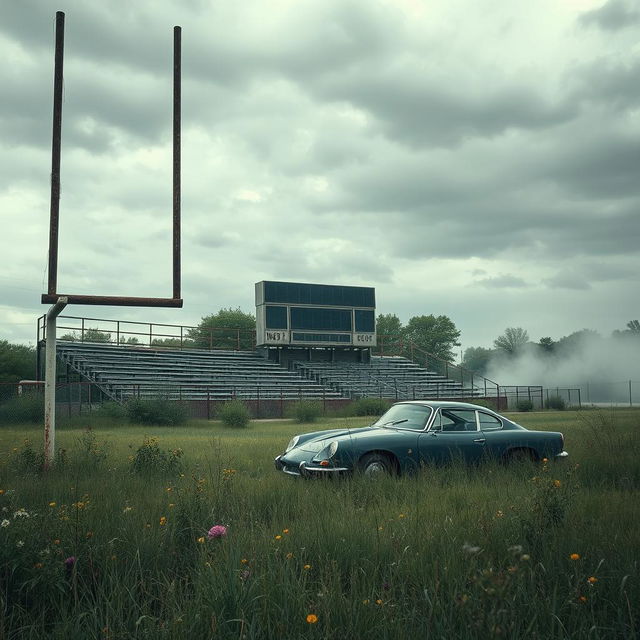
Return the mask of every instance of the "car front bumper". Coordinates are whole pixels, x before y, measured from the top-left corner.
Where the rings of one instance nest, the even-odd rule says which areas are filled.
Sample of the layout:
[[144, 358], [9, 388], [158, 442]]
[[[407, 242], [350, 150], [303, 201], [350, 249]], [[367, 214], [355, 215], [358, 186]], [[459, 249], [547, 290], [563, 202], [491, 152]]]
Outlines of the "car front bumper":
[[290, 475], [301, 477], [324, 477], [346, 473], [350, 471], [348, 467], [326, 466], [321, 466], [304, 460], [298, 463], [292, 463], [283, 459], [282, 455], [275, 457], [274, 464], [276, 469]]

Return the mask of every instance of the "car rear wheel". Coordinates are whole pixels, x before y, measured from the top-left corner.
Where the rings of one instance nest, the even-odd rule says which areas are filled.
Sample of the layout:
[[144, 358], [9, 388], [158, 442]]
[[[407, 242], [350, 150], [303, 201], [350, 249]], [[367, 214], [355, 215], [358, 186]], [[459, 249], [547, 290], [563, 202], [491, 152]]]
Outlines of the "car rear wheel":
[[368, 453], [360, 461], [359, 467], [363, 475], [370, 477], [377, 477], [385, 475], [391, 475], [396, 473], [396, 467], [393, 461], [386, 455], [378, 453]]

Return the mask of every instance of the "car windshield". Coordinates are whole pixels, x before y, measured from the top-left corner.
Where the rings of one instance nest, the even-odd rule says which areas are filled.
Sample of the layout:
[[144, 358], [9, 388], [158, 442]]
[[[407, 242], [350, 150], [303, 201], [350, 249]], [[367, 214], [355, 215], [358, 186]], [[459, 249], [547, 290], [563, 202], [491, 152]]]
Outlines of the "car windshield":
[[385, 427], [399, 426], [406, 429], [422, 430], [425, 426], [429, 417], [433, 410], [428, 406], [413, 404], [398, 404], [393, 406], [380, 418], [371, 426], [380, 428]]

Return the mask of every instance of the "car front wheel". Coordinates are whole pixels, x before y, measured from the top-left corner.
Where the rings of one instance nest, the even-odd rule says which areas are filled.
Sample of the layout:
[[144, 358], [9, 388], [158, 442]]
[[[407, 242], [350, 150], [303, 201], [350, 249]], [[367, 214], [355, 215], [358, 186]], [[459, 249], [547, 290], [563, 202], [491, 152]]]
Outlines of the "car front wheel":
[[364, 476], [373, 477], [395, 474], [396, 468], [392, 460], [387, 455], [376, 453], [369, 453], [362, 457], [359, 467]]

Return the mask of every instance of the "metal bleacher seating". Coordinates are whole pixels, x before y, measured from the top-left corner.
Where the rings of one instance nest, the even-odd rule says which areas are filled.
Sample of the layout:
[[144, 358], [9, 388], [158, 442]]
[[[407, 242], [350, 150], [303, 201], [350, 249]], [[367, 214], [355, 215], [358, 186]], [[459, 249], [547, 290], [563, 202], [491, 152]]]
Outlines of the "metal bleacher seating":
[[289, 371], [253, 352], [225, 350], [208, 351], [159, 349], [101, 343], [57, 341], [58, 358], [85, 379], [99, 386], [106, 395], [117, 401], [124, 401], [131, 397], [150, 397], [161, 396], [172, 399], [193, 400], [225, 400], [233, 398], [250, 399], [292, 399], [341, 398], [340, 393], [294, 371]]
[[478, 388], [460, 384], [443, 376], [420, 367], [408, 359], [397, 356], [372, 356], [370, 363], [332, 362], [300, 362], [295, 365], [304, 375], [348, 397], [354, 398], [374, 396], [393, 399], [454, 398], [469, 398], [479, 394]]

